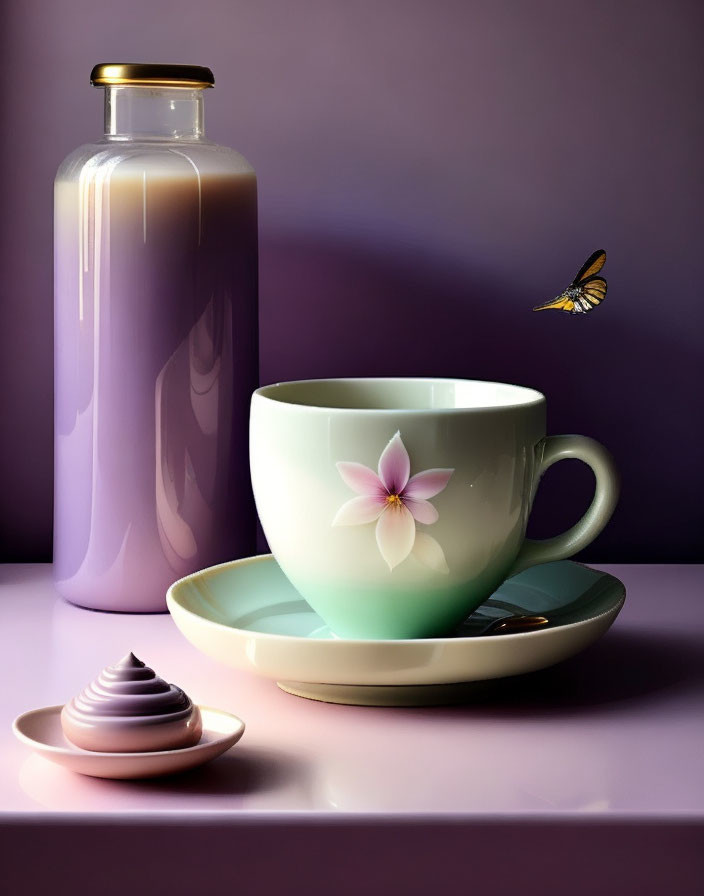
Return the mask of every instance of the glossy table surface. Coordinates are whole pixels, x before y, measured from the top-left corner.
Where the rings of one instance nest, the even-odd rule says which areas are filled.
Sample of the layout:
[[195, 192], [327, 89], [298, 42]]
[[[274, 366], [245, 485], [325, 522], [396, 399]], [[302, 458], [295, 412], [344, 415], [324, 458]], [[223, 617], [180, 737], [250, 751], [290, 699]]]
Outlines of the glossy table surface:
[[[583, 654], [553, 668], [516, 679], [481, 684], [472, 702], [452, 707], [389, 709], [331, 705], [300, 699], [280, 691], [275, 684], [221, 666], [201, 655], [182, 637], [168, 615], [109, 615], [76, 608], [55, 597], [49, 565], [0, 565], [0, 634], [4, 671], [0, 679], [0, 822], [6, 830], [92, 824], [252, 825], [365, 824], [394, 827], [413, 822], [426, 827], [507, 825], [520, 832], [561, 823], [587, 831], [596, 827], [658, 826], [684, 832], [672, 848], [687, 841], [689, 831], [704, 832], [704, 566], [602, 566], [626, 583], [626, 605], [607, 636]], [[231, 711], [247, 722], [244, 737], [229, 753], [204, 768], [179, 777], [141, 782], [108, 781], [79, 776], [43, 760], [14, 739], [11, 720], [26, 709], [64, 702], [130, 649], [163, 677], [182, 686], [197, 702]], [[702, 869], [687, 866], [688, 881]]]

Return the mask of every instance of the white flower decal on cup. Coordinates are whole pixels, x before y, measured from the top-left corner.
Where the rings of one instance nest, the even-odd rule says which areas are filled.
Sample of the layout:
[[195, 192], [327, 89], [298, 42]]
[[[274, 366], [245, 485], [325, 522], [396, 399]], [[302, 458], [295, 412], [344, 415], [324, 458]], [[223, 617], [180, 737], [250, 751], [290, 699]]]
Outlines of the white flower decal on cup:
[[376, 540], [381, 554], [391, 571], [412, 553], [420, 562], [436, 571], [447, 574], [449, 571], [443, 550], [437, 540], [425, 532], [416, 530], [416, 522], [428, 525], [435, 523], [440, 515], [428, 499], [438, 495], [446, 486], [455, 469], [428, 469], [410, 477], [410, 458], [398, 431], [381, 454], [378, 466], [378, 474], [363, 464], [352, 462], [338, 462], [336, 466], [343, 480], [357, 495], [340, 508], [333, 521], [332, 526], [362, 525], [376, 521]]

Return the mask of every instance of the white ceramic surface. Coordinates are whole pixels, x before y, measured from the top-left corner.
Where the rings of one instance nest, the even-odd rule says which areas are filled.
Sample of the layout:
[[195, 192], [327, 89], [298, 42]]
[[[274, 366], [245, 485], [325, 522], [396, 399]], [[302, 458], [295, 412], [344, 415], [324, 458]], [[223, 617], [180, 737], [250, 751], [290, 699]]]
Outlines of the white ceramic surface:
[[221, 710], [200, 706], [203, 725], [203, 731], [200, 742], [194, 746], [172, 750], [135, 753], [114, 753], [87, 751], [73, 745], [64, 737], [60, 717], [62, 705], [34, 709], [21, 715], [13, 722], [13, 730], [18, 739], [44, 758], [78, 773], [94, 777], [121, 779], [149, 778], [182, 772], [210, 761], [221, 755], [240, 739], [245, 729], [244, 723], [237, 717]]
[[[499, 383], [435, 379], [342, 379], [282, 383], [259, 388], [251, 398], [250, 459], [253, 487], [259, 515], [272, 552], [294, 587], [337, 634], [349, 638], [418, 638], [445, 634], [485, 600], [507, 576], [533, 565], [572, 556], [595, 538], [611, 516], [618, 494], [618, 478], [608, 452], [593, 440], [579, 435], [545, 437], [545, 397], [533, 389]], [[590, 465], [597, 479], [594, 499], [586, 514], [567, 532], [545, 541], [525, 540], [526, 525], [541, 474], [554, 462], [575, 457]]]
[[[462, 695], [456, 688], [436, 687], [521, 674], [543, 668], [572, 656], [600, 637], [611, 625], [623, 605], [626, 590], [617, 578], [566, 560], [532, 568], [506, 582], [452, 637], [411, 640], [352, 640], [335, 638], [283, 575], [271, 554], [216, 566], [180, 580], [169, 589], [166, 601], [176, 624], [188, 640], [207, 655], [227, 665], [274, 679], [289, 692], [332, 702], [396, 705], [445, 702]], [[497, 618], [538, 613], [553, 621], [544, 628], [512, 634], [481, 635]]]

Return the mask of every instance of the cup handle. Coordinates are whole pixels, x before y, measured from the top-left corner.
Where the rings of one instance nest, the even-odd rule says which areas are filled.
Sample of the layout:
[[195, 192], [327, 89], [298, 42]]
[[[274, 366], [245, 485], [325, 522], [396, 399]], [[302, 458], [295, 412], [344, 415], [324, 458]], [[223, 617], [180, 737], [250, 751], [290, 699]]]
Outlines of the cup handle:
[[603, 529], [614, 511], [620, 490], [619, 477], [610, 453], [598, 442], [588, 437], [577, 435], [548, 436], [542, 443], [543, 452], [537, 475], [539, 479], [550, 466], [563, 459], [576, 458], [589, 465], [595, 474], [596, 482], [595, 492], [591, 505], [581, 519], [571, 528], [560, 535], [544, 540], [525, 539], [508, 577], [535, 565], [571, 557], [592, 542]]

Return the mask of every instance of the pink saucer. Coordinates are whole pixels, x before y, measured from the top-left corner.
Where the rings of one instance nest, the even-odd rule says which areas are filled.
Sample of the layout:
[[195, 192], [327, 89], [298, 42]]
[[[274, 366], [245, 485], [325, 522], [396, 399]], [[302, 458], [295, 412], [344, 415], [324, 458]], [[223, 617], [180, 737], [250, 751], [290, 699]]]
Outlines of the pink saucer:
[[19, 716], [13, 723], [13, 730], [18, 739], [43, 757], [78, 773], [95, 777], [118, 779], [147, 778], [177, 773], [196, 767], [220, 756], [240, 739], [245, 729], [244, 722], [232, 714], [217, 709], [199, 706], [204, 728], [199, 743], [193, 746], [173, 750], [135, 753], [114, 753], [87, 751], [74, 746], [64, 736], [61, 723], [62, 705], [57, 705], [29, 711]]

